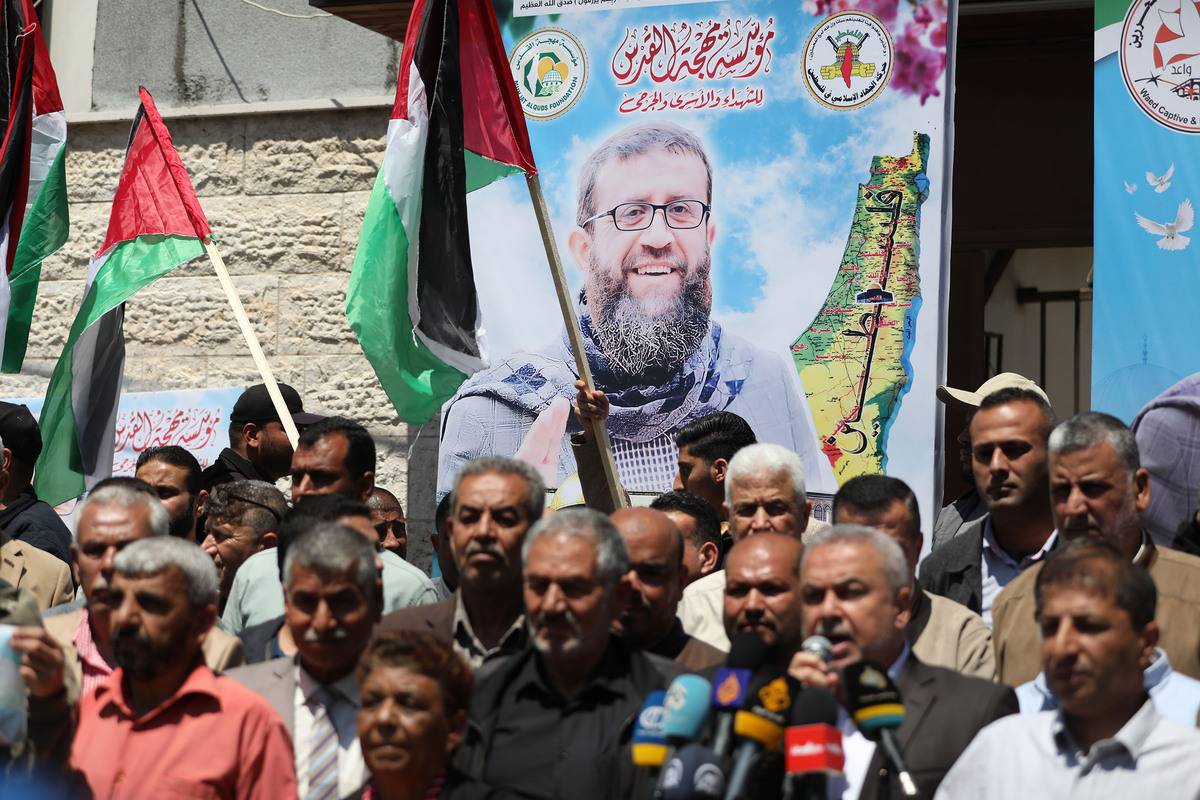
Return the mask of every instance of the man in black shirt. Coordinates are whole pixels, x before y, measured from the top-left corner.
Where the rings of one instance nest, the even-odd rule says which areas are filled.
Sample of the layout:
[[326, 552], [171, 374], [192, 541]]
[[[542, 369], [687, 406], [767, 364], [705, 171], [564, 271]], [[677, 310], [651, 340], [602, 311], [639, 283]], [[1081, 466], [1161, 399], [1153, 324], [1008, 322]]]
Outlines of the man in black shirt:
[[4, 531], [9, 538], [52, 554], [68, 565], [71, 563], [69, 549], [72, 539], [70, 531], [51, 506], [37, 498], [32, 486], [34, 466], [42, 450], [42, 441], [38, 423], [26, 406], [0, 401], [0, 440], [4, 441], [0, 454], [0, 471], [6, 473], [7, 481], [0, 479], [0, 531]]
[[484, 666], [478, 673], [465, 741], [453, 759], [456, 769], [501, 791], [531, 798], [570, 798], [574, 800], [622, 800], [649, 795], [649, 776], [634, 770], [629, 746], [636, 717], [647, 693], [665, 688], [680, 670], [673, 662], [637, 651], [609, 632], [628, 599], [628, 556], [620, 534], [606, 517], [589, 509], [566, 509], [540, 521], [527, 534], [523, 548], [525, 606], [532, 648]]
[[[213, 486], [235, 480], [256, 480], [273, 483], [290, 473], [293, 449], [264, 384], [256, 384], [246, 389], [236, 402], [230, 416], [230, 446], [222, 451], [217, 460], [202, 473], [202, 488], [210, 492]], [[300, 431], [324, 418], [318, 415], [305, 412], [299, 394], [290, 385], [279, 383], [278, 388], [296, 426]]]

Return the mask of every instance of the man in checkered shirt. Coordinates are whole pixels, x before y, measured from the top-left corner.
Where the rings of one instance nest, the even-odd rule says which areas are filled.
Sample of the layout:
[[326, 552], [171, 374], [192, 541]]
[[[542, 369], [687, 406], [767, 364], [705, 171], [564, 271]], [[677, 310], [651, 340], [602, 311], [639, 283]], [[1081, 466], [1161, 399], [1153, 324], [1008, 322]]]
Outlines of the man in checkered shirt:
[[[697, 136], [673, 123], [628, 126], [604, 142], [585, 162], [580, 180], [576, 229], [569, 235], [569, 249], [586, 276], [578, 310], [588, 358], [597, 386], [610, 400], [608, 426], [621, 483], [629, 490], [662, 491], [670, 488], [677, 465], [676, 431], [698, 418], [724, 409], [742, 416], [762, 441], [780, 444], [801, 454], [808, 475], [827, 474], [806, 404], [801, 400], [796, 372], [782, 355], [756, 347], [711, 320], [710, 252], [717, 228], [711, 217], [711, 163]], [[461, 464], [482, 455], [515, 455], [540, 466], [552, 486], [576, 471], [568, 435], [581, 427], [569, 413], [577, 374], [565, 332], [558, 340], [531, 352], [518, 352], [470, 378], [443, 408], [438, 478], [438, 494], [447, 492]]]

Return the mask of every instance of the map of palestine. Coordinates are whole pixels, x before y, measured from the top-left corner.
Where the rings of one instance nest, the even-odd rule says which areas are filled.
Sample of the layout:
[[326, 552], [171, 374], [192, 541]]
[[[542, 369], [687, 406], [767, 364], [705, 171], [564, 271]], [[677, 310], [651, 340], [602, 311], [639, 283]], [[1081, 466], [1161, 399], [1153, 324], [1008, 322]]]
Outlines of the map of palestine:
[[916, 320], [921, 304], [919, 265], [919, 210], [929, 191], [926, 169], [929, 153], [929, 135], [914, 132], [914, 149], [906, 156], [875, 156], [871, 162], [869, 182], [858, 186], [856, 206], [844, 254], [828, 295], [808, 329], [790, 347], [823, 448], [839, 484], [859, 475], [886, 472], [888, 434], [912, 376], [909, 358], [916, 340]]

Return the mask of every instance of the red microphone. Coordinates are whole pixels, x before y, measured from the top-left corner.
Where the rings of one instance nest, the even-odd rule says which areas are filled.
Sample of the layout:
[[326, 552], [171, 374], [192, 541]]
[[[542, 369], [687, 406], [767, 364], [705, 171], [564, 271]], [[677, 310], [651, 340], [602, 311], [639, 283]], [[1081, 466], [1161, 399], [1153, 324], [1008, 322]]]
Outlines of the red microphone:
[[791, 725], [786, 729], [784, 746], [786, 774], [784, 781], [784, 795], [791, 800], [814, 800], [827, 798], [828, 776], [843, 772], [845, 760], [842, 744], [842, 734], [836, 726], [838, 715], [838, 703], [827, 690], [807, 687], [792, 706]]

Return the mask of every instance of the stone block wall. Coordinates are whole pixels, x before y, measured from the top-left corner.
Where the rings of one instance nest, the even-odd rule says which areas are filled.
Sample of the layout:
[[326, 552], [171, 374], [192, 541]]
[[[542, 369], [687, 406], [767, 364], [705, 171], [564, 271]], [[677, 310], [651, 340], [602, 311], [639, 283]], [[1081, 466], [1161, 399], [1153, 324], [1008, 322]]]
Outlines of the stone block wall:
[[[437, 426], [432, 422], [419, 432], [399, 421], [344, 319], [344, 297], [363, 213], [383, 153], [389, 108], [178, 119], [165, 118], [175, 144], [190, 173], [220, 249], [276, 377], [294, 386], [304, 398], [306, 409], [349, 416], [366, 424], [380, 449], [377, 482], [404, 500], [410, 521], [409, 559], [426, 568], [429, 562], [428, 532], [432, 525]], [[126, 308], [126, 391], [236, 386], [259, 382], [258, 374], [210, 263], [205, 258], [183, 266], [133, 297]], [[0, 395], [43, 394], [82, 295], [89, 256], [101, 245], [128, 135], [129, 122], [71, 124], [67, 168], [72, 231], [68, 242], [44, 267], [24, 374], [0, 376]], [[422, 480], [409, 482], [409, 448], [420, 455]]]

